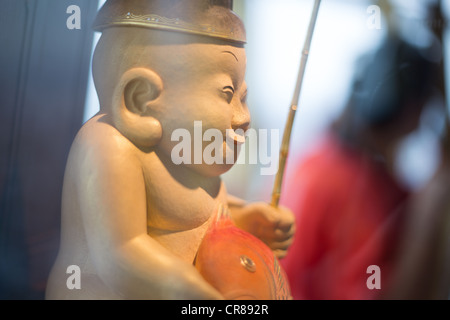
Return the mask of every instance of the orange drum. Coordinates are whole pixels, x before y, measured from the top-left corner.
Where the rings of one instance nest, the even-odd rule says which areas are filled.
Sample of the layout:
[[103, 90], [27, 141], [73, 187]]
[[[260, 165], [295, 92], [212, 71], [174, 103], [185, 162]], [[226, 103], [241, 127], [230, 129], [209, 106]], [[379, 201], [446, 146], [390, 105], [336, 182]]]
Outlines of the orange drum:
[[205, 280], [222, 293], [227, 300], [284, 300], [291, 299], [290, 291], [285, 275], [272, 251], [262, 241], [250, 234], [236, 227], [232, 222], [227, 207], [220, 206], [217, 215], [205, 235], [196, 257], [195, 265]]

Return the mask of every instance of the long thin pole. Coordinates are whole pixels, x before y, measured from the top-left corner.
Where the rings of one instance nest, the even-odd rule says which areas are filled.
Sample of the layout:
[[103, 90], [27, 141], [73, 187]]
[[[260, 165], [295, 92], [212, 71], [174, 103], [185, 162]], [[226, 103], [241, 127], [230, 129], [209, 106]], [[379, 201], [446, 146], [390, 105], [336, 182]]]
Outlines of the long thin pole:
[[291, 136], [294, 120], [298, 106], [305, 72], [310, 50], [312, 40], [320, 6], [321, 0], [315, 0], [314, 6], [302, 54], [302, 56], [296, 85], [287, 120], [281, 146], [278, 172], [277, 173], [272, 194], [272, 200], [271, 205], [274, 207], [278, 207], [281, 194], [282, 185], [286, 163], [289, 151]]

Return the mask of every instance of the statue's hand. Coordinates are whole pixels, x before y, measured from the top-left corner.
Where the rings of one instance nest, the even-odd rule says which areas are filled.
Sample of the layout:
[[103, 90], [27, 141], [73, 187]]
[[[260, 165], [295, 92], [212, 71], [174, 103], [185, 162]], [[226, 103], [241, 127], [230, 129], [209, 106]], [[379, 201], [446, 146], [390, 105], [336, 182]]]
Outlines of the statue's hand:
[[289, 209], [281, 207], [275, 208], [265, 203], [254, 203], [243, 206], [230, 206], [234, 223], [240, 228], [252, 234], [261, 240], [269, 246], [277, 257], [281, 258], [285, 257], [289, 248], [292, 243], [295, 230], [295, 219], [293, 214]]

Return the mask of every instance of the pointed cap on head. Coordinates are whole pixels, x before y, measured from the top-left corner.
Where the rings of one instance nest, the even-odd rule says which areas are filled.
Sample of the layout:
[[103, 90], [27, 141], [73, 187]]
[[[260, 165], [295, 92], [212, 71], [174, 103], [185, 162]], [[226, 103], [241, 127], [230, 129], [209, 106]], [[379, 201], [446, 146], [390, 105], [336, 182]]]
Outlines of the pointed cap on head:
[[129, 26], [148, 28], [204, 36], [223, 40], [243, 45], [246, 43], [246, 34], [244, 25], [240, 18], [232, 11], [233, 4], [233, 0], [108, 0], [100, 10], [94, 23], [94, 30], [101, 32], [108, 27]]

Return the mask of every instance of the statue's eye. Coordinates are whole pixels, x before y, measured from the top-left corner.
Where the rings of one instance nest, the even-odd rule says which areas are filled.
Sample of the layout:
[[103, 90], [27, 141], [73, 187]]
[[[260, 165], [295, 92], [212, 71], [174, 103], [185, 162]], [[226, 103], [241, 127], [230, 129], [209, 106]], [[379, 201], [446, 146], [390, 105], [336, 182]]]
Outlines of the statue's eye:
[[233, 87], [229, 86], [223, 88], [223, 93], [225, 94], [227, 102], [230, 104], [234, 96], [235, 91]]

